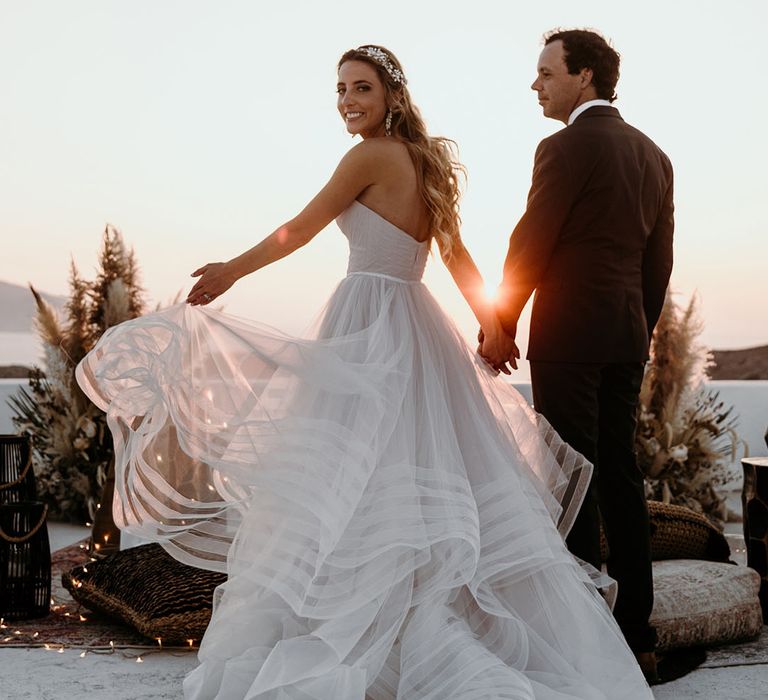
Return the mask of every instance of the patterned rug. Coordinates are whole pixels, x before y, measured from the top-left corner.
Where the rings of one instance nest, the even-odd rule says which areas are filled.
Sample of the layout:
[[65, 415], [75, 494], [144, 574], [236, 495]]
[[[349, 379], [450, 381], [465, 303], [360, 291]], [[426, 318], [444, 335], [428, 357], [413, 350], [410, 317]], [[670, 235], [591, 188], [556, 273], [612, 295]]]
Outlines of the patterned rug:
[[123, 624], [120, 620], [95, 613], [82, 607], [72, 599], [68, 592], [61, 584], [61, 574], [75, 566], [85, 563], [89, 560], [84, 541], [54, 552], [52, 556], [52, 570], [51, 611], [47, 617], [29, 620], [5, 621], [0, 625], [0, 647], [45, 647], [63, 649], [69, 647], [82, 647], [92, 649], [105, 649], [130, 647], [143, 648], [157, 648], [157, 644]]
[[733, 644], [707, 649], [707, 658], [700, 668], [718, 668], [734, 666], [759, 665], [768, 665], [768, 626], [763, 625], [761, 634], [757, 639], [742, 643]]

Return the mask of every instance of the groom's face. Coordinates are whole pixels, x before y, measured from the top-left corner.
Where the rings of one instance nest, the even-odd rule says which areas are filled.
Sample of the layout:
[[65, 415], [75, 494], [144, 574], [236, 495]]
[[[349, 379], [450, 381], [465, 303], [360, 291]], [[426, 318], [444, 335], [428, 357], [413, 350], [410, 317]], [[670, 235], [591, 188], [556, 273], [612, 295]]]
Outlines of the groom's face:
[[562, 121], [566, 124], [572, 111], [582, 101], [583, 93], [584, 77], [580, 74], [573, 75], [569, 74], [565, 59], [566, 54], [562, 42], [558, 40], [546, 45], [540, 55], [537, 67], [537, 77], [530, 87], [537, 92], [539, 103], [542, 107], [544, 116]]

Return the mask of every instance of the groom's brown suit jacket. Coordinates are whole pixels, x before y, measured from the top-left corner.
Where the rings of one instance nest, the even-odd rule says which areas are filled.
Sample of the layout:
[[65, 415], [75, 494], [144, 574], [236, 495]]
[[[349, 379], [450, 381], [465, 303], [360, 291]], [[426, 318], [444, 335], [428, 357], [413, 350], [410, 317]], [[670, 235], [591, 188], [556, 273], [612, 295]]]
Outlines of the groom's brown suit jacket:
[[647, 136], [624, 122], [615, 107], [593, 106], [578, 116], [574, 123], [543, 140], [536, 151], [532, 182], [525, 213], [511, 235], [498, 304], [500, 319], [507, 332], [514, 334], [521, 311], [535, 289], [527, 358], [536, 362], [630, 362], [648, 359], [649, 339], [661, 311], [672, 267], [673, 209], [673, 173], [669, 159]]

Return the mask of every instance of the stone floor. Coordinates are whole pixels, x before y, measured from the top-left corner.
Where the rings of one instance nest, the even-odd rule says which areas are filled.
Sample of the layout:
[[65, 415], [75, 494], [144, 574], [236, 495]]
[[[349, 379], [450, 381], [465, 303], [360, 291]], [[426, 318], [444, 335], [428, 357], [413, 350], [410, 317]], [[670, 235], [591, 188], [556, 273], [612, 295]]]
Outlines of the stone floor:
[[[149, 650], [117, 650], [109, 654], [88, 653], [83, 658], [81, 649], [54, 650], [6, 648], [0, 650], [0, 700], [61, 700], [75, 698], [90, 700], [171, 700], [183, 697], [181, 689], [183, 677], [196, 666], [196, 653]], [[717, 654], [696, 671], [674, 682], [653, 688], [655, 700], [766, 700], [768, 696], [768, 626], [759, 640], [750, 644], [750, 653]], [[57, 549], [82, 539], [84, 528], [55, 524], [51, 529], [52, 549]], [[735, 534], [738, 528], [728, 528]]]
[[5, 700], [60, 700], [78, 698], [85, 700], [169, 700], [182, 698], [182, 678], [196, 666], [196, 656], [193, 652], [176, 655], [169, 652], [147, 654], [139, 664], [135, 658], [127, 658], [119, 649], [110, 655], [88, 654], [81, 659], [81, 649], [68, 649], [62, 653], [40, 649], [0, 649], [0, 696]]
[[[5, 700], [61, 700], [75, 698], [94, 700], [172, 700], [182, 697], [181, 686], [184, 675], [196, 666], [195, 653], [153, 652], [140, 657], [136, 652], [117, 651], [108, 656], [91, 654], [81, 659], [79, 649], [66, 650], [62, 653], [37, 649], [1, 649], [0, 654], [1, 697]], [[677, 681], [653, 688], [655, 700], [764, 700], [768, 695], [768, 663], [700, 669]]]

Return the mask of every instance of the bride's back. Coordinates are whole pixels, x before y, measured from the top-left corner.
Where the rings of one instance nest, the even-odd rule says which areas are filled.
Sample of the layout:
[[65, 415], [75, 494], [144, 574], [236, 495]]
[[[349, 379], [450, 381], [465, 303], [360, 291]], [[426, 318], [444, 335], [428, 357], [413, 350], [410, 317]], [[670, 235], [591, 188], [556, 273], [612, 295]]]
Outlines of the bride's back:
[[406, 145], [402, 141], [391, 138], [369, 139], [366, 145], [376, 151], [376, 159], [379, 165], [378, 181], [365, 189], [358, 197], [358, 201], [401, 230], [420, 242], [428, 240], [431, 235], [428, 214], [420, 190], [417, 170]]

